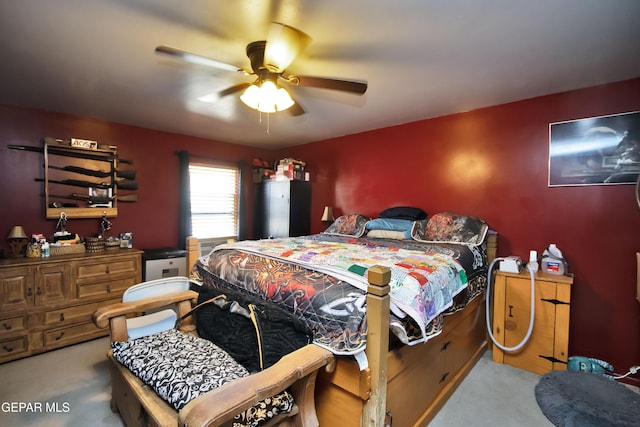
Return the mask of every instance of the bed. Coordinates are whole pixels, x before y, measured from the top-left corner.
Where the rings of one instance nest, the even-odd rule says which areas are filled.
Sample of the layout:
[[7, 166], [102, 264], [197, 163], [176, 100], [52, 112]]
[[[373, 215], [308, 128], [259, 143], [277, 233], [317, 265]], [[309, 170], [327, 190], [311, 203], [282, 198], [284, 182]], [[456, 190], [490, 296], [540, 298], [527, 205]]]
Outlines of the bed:
[[[254, 294], [284, 307], [304, 320], [314, 332], [314, 343], [330, 351], [337, 357], [334, 371], [318, 373], [315, 391], [316, 410], [320, 425], [369, 426], [395, 425], [399, 426], [426, 425], [443, 405], [486, 349], [484, 313], [484, 293], [487, 265], [496, 257], [497, 237], [480, 218], [443, 212], [427, 218], [416, 208], [392, 208], [382, 212], [379, 219], [356, 214], [340, 216], [325, 232], [309, 236], [236, 242], [220, 245], [207, 254], [200, 254], [198, 240], [191, 237], [187, 239], [187, 260], [194, 278], [205, 287], [240, 290]], [[390, 267], [390, 285], [377, 288], [366, 281], [368, 271], [379, 266]]]

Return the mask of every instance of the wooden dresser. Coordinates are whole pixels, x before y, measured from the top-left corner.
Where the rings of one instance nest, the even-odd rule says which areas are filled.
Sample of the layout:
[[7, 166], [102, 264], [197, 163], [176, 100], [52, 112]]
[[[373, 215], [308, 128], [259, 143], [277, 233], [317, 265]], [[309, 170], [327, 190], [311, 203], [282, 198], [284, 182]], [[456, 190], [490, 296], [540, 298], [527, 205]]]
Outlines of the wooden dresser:
[[121, 301], [123, 292], [129, 287], [141, 281], [142, 251], [134, 249], [111, 249], [100, 252], [58, 256], [47, 258], [0, 259], [0, 363], [21, 358], [107, 335], [109, 329], [98, 329], [92, 322], [91, 316], [99, 306]]

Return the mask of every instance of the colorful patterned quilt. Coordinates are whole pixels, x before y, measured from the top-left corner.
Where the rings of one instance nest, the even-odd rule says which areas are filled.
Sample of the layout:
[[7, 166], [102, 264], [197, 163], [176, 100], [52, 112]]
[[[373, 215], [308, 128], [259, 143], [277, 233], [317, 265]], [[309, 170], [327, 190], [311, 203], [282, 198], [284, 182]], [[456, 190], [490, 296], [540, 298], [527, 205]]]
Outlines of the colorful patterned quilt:
[[[321, 234], [307, 237], [246, 241], [219, 246], [197, 263], [195, 269], [205, 285], [221, 288], [229, 287], [257, 294], [267, 300], [282, 304], [306, 322], [314, 333], [314, 341], [337, 354], [354, 354], [363, 350], [366, 343], [366, 306], [367, 270], [374, 265], [384, 265], [391, 269], [391, 287], [392, 330], [401, 341], [410, 345], [425, 341], [438, 333], [442, 315], [454, 306], [455, 297], [469, 287], [468, 272], [475, 278], [486, 264], [480, 250], [461, 245], [452, 245], [454, 249], [445, 245], [406, 244], [402, 247], [395, 242], [379, 239], [351, 238]], [[474, 296], [479, 292], [473, 284]]]

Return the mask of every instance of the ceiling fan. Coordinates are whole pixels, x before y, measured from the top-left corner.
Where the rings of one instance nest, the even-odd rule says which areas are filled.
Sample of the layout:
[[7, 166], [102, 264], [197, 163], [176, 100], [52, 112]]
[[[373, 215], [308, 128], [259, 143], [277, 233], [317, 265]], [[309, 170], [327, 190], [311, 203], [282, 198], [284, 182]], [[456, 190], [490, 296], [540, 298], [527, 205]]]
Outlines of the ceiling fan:
[[334, 78], [294, 75], [286, 72], [287, 68], [301, 51], [311, 42], [311, 37], [296, 28], [284, 24], [272, 22], [270, 28], [267, 39], [249, 43], [246, 48], [246, 53], [250, 61], [251, 69], [249, 70], [194, 53], [164, 45], [156, 47], [155, 52], [179, 58], [186, 61], [219, 69], [234, 72], [241, 72], [248, 76], [256, 76], [255, 80], [251, 82], [239, 83], [218, 92], [218, 96], [222, 97], [244, 91], [240, 98], [246, 105], [259, 111], [269, 113], [286, 110], [295, 116], [303, 114], [304, 110], [279, 83], [283, 82], [293, 86], [300, 86], [336, 90], [361, 95], [365, 93], [368, 85], [366, 81]]

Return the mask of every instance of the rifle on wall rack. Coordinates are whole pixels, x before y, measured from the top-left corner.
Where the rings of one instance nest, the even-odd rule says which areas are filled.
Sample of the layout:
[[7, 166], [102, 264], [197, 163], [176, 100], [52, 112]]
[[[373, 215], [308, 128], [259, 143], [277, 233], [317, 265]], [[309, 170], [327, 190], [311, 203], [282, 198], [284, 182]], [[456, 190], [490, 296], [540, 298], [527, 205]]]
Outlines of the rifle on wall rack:
[[[137, 181], [129, 180], [118, 180], [112, 186], [111, 184], [97, 183], [81, 180], [67, 179], [62, 180], [48, 180], [49, 183], [54, 183], [73, 186], [89, 188], [110, 189], [116, 187], [121, 189], [130, 190], [138, 190], [138, 185]], [[35, 178], [35, 181], [41, 182], [45, 182], [45, 179], [41, 178]]]
[[[132, 160], [123, 159], [112, 153], [103, 151], [104, 154], [99, 154], [100, 152], [96, 151], [95, 153], [89, 152], [93, 150], [81, 149], [63, 146], [49, 146], [47, 151], [52, 154], [67, 156], [90, 160], [105, 161], [109, 162], [114, 160], [124, 164], [133, 164]], [[8, 145], [8, 148], [18, 150], [44, 153], [44, 147], [24, 145]]]
[[[84, 175], [98, 177], [102, 178], [106, 178], [111, 176], [111, 172], [99, 170], [89, 169], [77, 166], [56, 166], [51, 165], [47, 166], [51, 169], [54, 169], [77, 173]], [[135, 179], [136, 174], [136, 170], [116, 170], [116, 176], [120, 178], [132, 180]]]
[[108, 197], [91, 196], [77, 193], [73, 193], [69, 195], [49, 195], [50, 198], [56, 198], [72, 200], [82, 200], [86, 201], [91, 204], [95, 204], [106, 203], [116, 200], [119, 202], [136, 202], [138, 199], [138, 194], [119, 195]]

